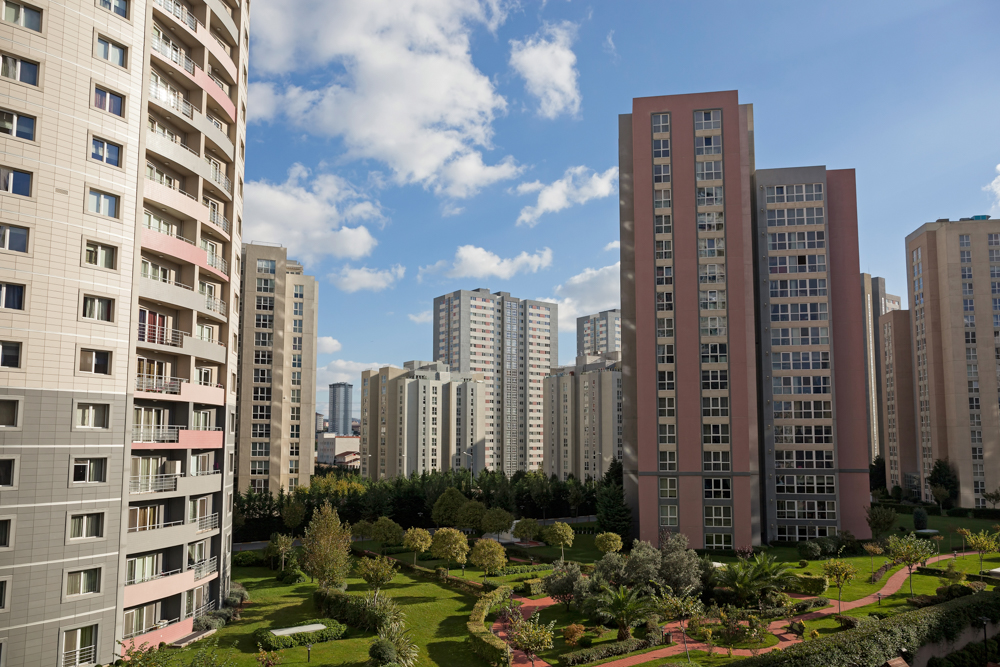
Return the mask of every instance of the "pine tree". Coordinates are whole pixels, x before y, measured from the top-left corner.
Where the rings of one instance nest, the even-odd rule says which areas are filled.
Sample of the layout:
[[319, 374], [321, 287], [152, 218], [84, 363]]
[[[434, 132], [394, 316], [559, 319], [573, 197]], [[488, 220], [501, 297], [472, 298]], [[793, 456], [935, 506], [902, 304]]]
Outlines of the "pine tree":
[[624, 542], [628, 543], [632, 528], [631, 508], [625, 503], [623, 490], [621, 486], [614, 485], [602, 486], [597, 495], [597, 513], [598, 531], [603, 532], [614, 532], [621, 536]]

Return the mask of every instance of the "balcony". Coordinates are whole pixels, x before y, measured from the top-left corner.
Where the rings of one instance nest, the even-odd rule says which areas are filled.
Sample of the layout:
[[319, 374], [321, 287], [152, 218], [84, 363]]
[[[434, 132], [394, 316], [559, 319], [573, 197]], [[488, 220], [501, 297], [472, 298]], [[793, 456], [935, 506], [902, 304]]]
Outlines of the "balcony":
[[169, 522], [159, 521], [158, 522], [149, 524], [141, 524], [134, 527], [130, 526], [127, 531], [129, 533], [143, 533], [153, 531], [157, 531], [185, 525], [185, 521], [173, 521]]
[[194, 610], [192, 614], [192, 618], [197, 618], [205, 615], [214, 610], [216, 605], [215, 601], [211, 601]]
[[[220, 255], [207, 253], [207, 266], [214, 268], [228, 276], [229, 272], [228, 263], [226, 259]], [[221, 312], [225, 312], [224, 308]]]
[[199, 533], [218, 529], [219, 525], [219, 516], [218, 512], [213, 514], [197, 517], [190, 522], [197, 524], [197, 532]]
[[194, 564], [193, 568], [195, 581], [203, 579], [218, 571], [218, 564], [217, 557], [214, 556], [210, 558]]
[[182, 593], [192, 588], [196, 579], [194, 571], [190, 569], [186, 570], [177, 569], [172, 571], [159, 573], [152, 577], [141, 581], [126, 581], [126, 587], [124, 593], [124, 604], [126, 608], [142, 605]]
[[211, 23], [215, 28], [215, 25], [221, 23], [229, 33], [230, 38], [233, 42], [238, 44], [240, 40], [240, 35], [235, 22], [232, 17], [231, 12], [221, 0], [206, 0], [206, 3], [213, 13]]
[[[173, 140], [169, 137], [156, 133], [150, 133], [147, 139], [146, 147], [148, 152], [153, 153], [164, 161], [173, 163], [174, 167], [181, 167], [180, 174], [184, 169], [197, 175], [202, 168], [202, 160], [198, 151], [178, 140]], [[195, 197], [177, 188], [170, 188], [177, 190], [197, 202]], [[150, 178], [147, 172], [146, 179]], [[195, 186], [190, 188], [194, 190]]]
[[97, 646], [93, 645], [69, 651], [62, 652], [62, 663], [63, 667], [74, 667], [78, 665], [85, 665], [95, 663], [97, 656]]
[[129, 480], [129, 493], [173, 492], [177, 491], [179, 475], [170, 475], [163, 474], [159, 475], [147, 475], [131, 476]]
[[165, 87], [160, 85], [154, 81], [150, 81], [150, 99], [159, 103], [160, 105], [173, 110], [185, 117], [189, 119], [193, 119], [196, 113], [200, 114], [200, 111], [196, 109], [178, 93], [172, 93]]
[[196, 68], [200, 69], [188, 55], [184, 50], [174, 47], [168, 42], [160, 38], [156, 35], [152, 35], [150, 42], [153, 51], [167, 60], [175, 64], [189, 74], [194, 76]]
[[[209, 171], [209, 179], [224, 189], [228, 194], [232, 195], [232, 180], [220, 169], [215, 168], [209, 161], [210, 168]], [[206, 162], [209, 160], [206, 157]]]
[[174, 0], [153, 0], [154, 5], [158, 6], [166, 13], [175, 17], [179, 22], [187, 27], [193, 32], [197, 33], [199, 25], [203, 30], [205, 27], [186, 6]]
[[193, 633], [193, 618], [182, 619], [161, 620], [154, 627], [145, 629], [143, 633], [126, 638], [123, 642], [122, 650], [130, 646], [140, 646], [144, 644], [151, 646], [157, 646], [162, 642], [169, 644], [173, 643]]
[[132, 439], [133, 447], [148, 448], [142, 445], [156, 444], [155, 449], [210, 449], [222, 448], [224, 441], [224, 434], [220, 427], [194, 427], [171, 425], [163, 426], [133, 426]]
[[228, 235], [230, 234], [231, 226], [229, 220], [222, 215], [215, 209], [210, 208], [206, 202], [202, 205], [209, 209], [209, 215], [208, 220], [214, 225], [218, 227]]
[[151, 325], [140, 323], [138, 326], [138, 342], [161, 346], [175, 347], [179, 348], [184, 346], [184, 341], [185, 337], [190, 337], [189, 333], [179, 330], [155, 325]]

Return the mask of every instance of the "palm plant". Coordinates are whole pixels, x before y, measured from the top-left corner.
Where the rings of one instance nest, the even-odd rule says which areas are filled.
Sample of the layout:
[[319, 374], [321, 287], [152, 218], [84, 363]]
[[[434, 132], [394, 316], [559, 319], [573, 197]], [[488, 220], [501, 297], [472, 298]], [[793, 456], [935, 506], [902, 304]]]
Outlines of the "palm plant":
[[753, 606], [764, 600], [773, 599], [794, 580], [795, 576], [787, 564], [776, 561], [774, 557], [766, 554], [758, 554], [751, 560], [739, 560], [733, 563], [728, 563], [725, 568], [716, 573], [718, 586], [728, 589], [739, 607]]
[[629, 589], [624, 586], [619, 586], [615, 589], [605, 588], [596, 598], [597, 615], [603, 620], [613, 622], [618, 628], [617, 641], [623, 641], [632, 637], [631, 629], [643, 621], [654, 611], [651, 602], [646, 598], [642, 597], [642, 591], [638, 588]]

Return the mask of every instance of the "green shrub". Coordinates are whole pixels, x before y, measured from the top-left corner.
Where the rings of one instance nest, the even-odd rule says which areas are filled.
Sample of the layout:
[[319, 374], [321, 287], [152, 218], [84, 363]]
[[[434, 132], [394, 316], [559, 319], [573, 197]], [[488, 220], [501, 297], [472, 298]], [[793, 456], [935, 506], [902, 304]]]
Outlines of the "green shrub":
[[645, 639], [649, 642], [650, 646], [656, 646], [662, 644], [664, 639], [663, 627], [660, 625], [658, 617], [655, 616], [647, 619], [644, 626], [646, 631]]
[[315, 619], [304, 621], [301, 625], [323, 624], [326, 629], [309, 632], [300, 632], [282, 636], [273, 635], [270, 628], [258, 628], [253, 634], [254, 641], [266, 650], [271, 651], [292, 648], [298, 646], [335, 640], [340, 639], [346, 630], [346, 626], [331, 619]]
[[287, 569], [281, 570], [276, 577], [277, 580], [282, 583], [288, 585], [292, 585], [306, 582], [308, 577], [299, 569]]
[[648, 648], [653, 644], [643, 639], [633, 638], [624, 641], [603, 643], [592, 647], [564, 654], [561, 659], [561, 665], [570, 667], [625, 654]]
[[440, 560], [429, 552], [424, 552], [418, 555], [417, 558], [418, 561], [427, 561]]
[[540, 595], [544, 593], [543, 579], [535, 578], [524, 580], [519, 588], [522, 595], [529, 597]]
[[1000, 657], [1000, 643], [994, 638], [985, 643], [981, 642], [970, 643], [963, 648], [943, 658], [933, 657], [927, 662], [927, 667], [978, 667], [989, 662], [997, 662]]
[[227, 623], [232, 621], [234, 614], [234, 610], [231, 608], [223, 608], [221, 609], [215, 610], [208, 613], [207, 615], [217, 618], [221, 619]]
[[955, 517], [968, 518], [971, 514], [971, 510], [968, 508], [963, 508], [958, 507], [947, 510], [947, 515], [950, 517]]
[[241, 602], [249, 601], [249, 595], [244, 586], [238, 582], [230, 582], [230, 588], [229, 595], [239, 597]]
[[232, 555], [231, 561], [233, 566], [247, 567], [260, 565], [265, 560], [261, 551], [241, 551]]
[[511, 662], [511, 652], [508, 645], [494, 634], [486, 627], [484, 622], [491, 609], [509, 598], [514, 590], [509, 586], [503, 586], [481, 596], [474, 606], [467, 623], [467, 630], [469, 634], [470, 647], [473, 651], [491, 665], [498, 665], [509, 666]]
[[241, 604], [242, 600], [240, 596], [231, 594], [227, 596], [223, 599], [223, 604], [227, 607], [233, 608], [237, 607]]
[[796, 581], [786, 588], [788, 592], [817, 596], [822, 595], [827, 589], [829, 585], [828, 579], [824, 576], [820, 575], [801, 575], [796, 575]]
[[376, 632], [393, 621], [402, 622], [404, 616], [396, 603], [386, 595], [376, 597], [370, 593], [366, 595], [351, 595], [338, 591], [327, 591], [317, 590], [314, 594], [314, 603], [317, 609], [327, 616], [355, 628]]
[[593, 640], [591, 637], [585, 636], [578, 640], [578, 645], [582, 648], [590, 648], [593, 644]]
[[214, 616], [205, 615], [195, 619], [192, 626], [194, 631], [213, 630], [217, 630], [225, 626], [225, 620]]
[[800, 560], [798, 564], [800, 568], [804, 568], [808, 567], [808, 561], [806, 560]]
[[797, 548], [800, 558], [807, 561], [819, 559], [822, 554], [822, 549], [819, 544], [814, 541], [807, 541], [803, 542], [799, 542]]
[[928, 523], [928, 516], [926, 510], [919, 507], [913, 510], [913, 525], [915, 530], [926, 530]]
[[386, 639], [376, 638], [371, 645], [369, 649], [369, 655], [371, 664], [377, 667], [394, 663], [398, 654], [392, 642]]
[[553, 568], [551, 564], [543, 564], [528, 565], [509, 565], [503, 569], [500, 573], [501, 576], [522, 574], [552, 570]]

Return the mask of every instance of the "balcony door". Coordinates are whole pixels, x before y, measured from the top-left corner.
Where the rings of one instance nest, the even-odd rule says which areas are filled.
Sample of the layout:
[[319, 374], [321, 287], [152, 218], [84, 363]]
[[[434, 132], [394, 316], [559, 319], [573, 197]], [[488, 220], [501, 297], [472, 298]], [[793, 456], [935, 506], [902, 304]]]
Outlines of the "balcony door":
[[170, 416], [168, 409], [136, 406], [134, 407], [133, 426], [134, 433], [138, 438], [134, 437], [133, 442], [156, 442], [162, 428], [169, 425]]
[[185, 616], [193, 616], [196, 612], [200, 612], [202, 607], [210, 600], [209, 584], [206, 584], [186, 592]]
[[202, 238], [200, 243], [203, 250], [205, 250], [209, 257], [214, 257], [218, 256], [219, 252], [219, 244], [213, 241], [211, 241], [205, 238]]
[[208, 540], [204, 540], [190, 544], [188, 548], [188, 562], [189, 566], [202, 562], [209, 558], [209, 553], [210, 549]]
[[[207, 297], [211, 299], [215, 299], [216, 291], [216, 286], [215, 284], [203, 281], [199, 281], [199, 292]], [[209, 254], [214, 257], [214, 253], [210, 252]]]
[[212, 410], [197, 410], [192, 413], [192, 428], [195, 430], [210, 430], [212, 427]]
[[127, 574], [126, 585], [136, 584], [151, 580], [160, 574], [160, 569], [158, 566], [159, 554], [151, 554], [128, 559], [126, 565]]
[[209, 453], [202, 453], [200, 454], [192, 455], [190, 468], [193, 475], [202, 475], [210, 473], [212, 468], [212, 455]]
[[200, 323], [196, 325], [196, 334], [199, 339], [210, 342], [214, 342], [215, 340], [214, 331], [215, 333], [215, 327], [211, 325], [201, 324]]
[[156, 505], [151, 506], [135, 507], [129, 507], [129, 517], [128, 532], [139, 532], [154, 529], [158, 527], [160, 523], [160, 506]]
[[171, 283], [171, 270], [161, 266], [144, 258], [141, 265], [141, 277], [167, 283]]
[[194, 498], [189, 500], [189, 521], [193, 522], [210, 515], [211, 511], [211, 496], [203, 496], [199, 498]]
[[153, 456], [131, 456], [131, 483], [130, 488], [135, 488], [138, 486], [137, 492], [146, 492], [154, 490], [154, 477], [162, 474], [165, 457]]
[[97, 625], [91, 625], [86, 627], [66, 631], [64, 635], [64, 642], [62, 666], [69, 667], [94, 663], [96, 659]]
[[146, 308], [139, 307], [138, 341], [160, 344], [167, 344], [167, 333], [168, 317]]
[[218, 221], [222, 216], [221, 207], [220, 203], [207, 197], [203, 197], [203, 204], [209, 208], [210, 214], [210, 219], [214, 222]]
[[167, 391], [170, 374], [169, 362], [161, 361], [138, 356], [137, 361], [137, 385], [136, 389], [141, 391], [160, 392]]

